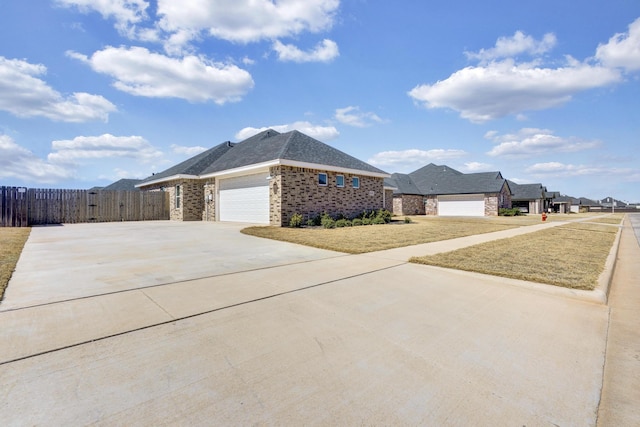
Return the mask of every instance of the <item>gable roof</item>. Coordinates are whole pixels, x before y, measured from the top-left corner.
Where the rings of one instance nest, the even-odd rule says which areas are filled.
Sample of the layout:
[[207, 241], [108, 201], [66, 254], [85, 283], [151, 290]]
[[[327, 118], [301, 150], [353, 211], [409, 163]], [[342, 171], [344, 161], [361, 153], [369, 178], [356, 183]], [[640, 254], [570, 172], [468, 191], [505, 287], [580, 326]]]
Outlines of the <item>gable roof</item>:
[[139, 186], [166, 181], [180, 177], [203, 178], [219, 175], [236, 169], [278, 164], [325, 169], [341, 170], [383, 177], [389, 175], [385, 172], [296, 130], [285, 133], [280, 133], [272, 129], [268, 129], [238, 143], [225, 142], [216, 146], [162, 172], [153, 175], [143, 180]]
[[135, 186], [142, 181], [138, 179], [121, 179], [109, 185], [101, 188], [100, 190], [105, 191], [139, 191], [139, 189]]
[[395, 194], [445, 195], [457, 194], [497, 193], [501, 191], [506, 182], [500, 172], [489, 172], [465, 174], [445, 165], [436, 165], [431, 163], [407, 175], [403, 174], [393, 174], [390, 179], [385, 182], [396, 187]]
[[181, 177], [188, 176], [195, 178], [205, 170], [210, 164], [214, 162], [232, 148], [234, 144], [230, 142], [225, 142], [216, 146], [167, 169], [159, 173], [156, 173], [142, 180], [137, 186], [138, 187]]
[[298, 164], [315, 165], [320, 168], [330, 166], [335, 168], [366, 172], [376, 174], [387, 175], [385, 172], [296, 130], [285, 133], [282, 133], [269, 129], [234, 145], [233, 149], [207, 167], [200, 175], [204, 176], [247, 166], [277, 161], [281, 164], [294, 165]]
[[507, 180], [512, 192], [511, 197], [512, 201], [531, 200], [538, 200], [546, 197], [547, 192], [545, 187], [540, 183], [522, 184], [518, 184], [512, 181]]

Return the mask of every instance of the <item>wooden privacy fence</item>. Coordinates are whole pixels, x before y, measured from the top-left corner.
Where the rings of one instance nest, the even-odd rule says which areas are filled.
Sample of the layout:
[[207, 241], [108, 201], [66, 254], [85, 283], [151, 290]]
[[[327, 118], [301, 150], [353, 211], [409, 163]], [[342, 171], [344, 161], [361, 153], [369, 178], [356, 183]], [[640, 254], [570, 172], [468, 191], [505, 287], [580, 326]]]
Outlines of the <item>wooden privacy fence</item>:
[[169, 194], [161, 191], [111, 191], [89, 190], [45, 189], [29, 189], [22, 187], [0, 187], [0, 226], [7, 227], [19, 227], [35, 225], [71, 223], [127, 221], [158, 220], [169, 220]]

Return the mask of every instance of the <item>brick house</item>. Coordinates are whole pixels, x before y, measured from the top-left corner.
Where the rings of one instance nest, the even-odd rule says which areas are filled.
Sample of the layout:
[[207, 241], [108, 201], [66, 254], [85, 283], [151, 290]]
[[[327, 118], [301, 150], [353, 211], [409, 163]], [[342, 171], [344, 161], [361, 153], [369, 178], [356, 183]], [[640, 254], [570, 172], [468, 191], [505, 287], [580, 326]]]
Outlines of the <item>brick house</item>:
[[306, 135], [297, 131], [282, 133], [269, 129], [238, 143], [225, 142], [214, 147], [166, 170], [146, 178], [136, 186], [144, 191], [168, 191], [170, 195], [170, 216], [172, 220], [185, 221], [227, 221], [270, 224], [280, 226], [287, 225], [292, 215], [297, 212], [307, 219], [326, 212], [335, 215], [355, 216], [365, 210], [391, 208], [392, 190], [384, 187], [384, 180], [389, 174]]
[[549, 197], [547, 189], [541, 183], [522, 184], [518, 184], [512, 181], [508, 180], [508, 183], [512, 193], [511, 199], [513, 208], [518, 208], [521, 212], [531, 214], [540, 214], [547, 211], [551, 207], [552, 197]]
[[395, 173], [385, 179], [385, 185], [390, 188], [394, 188], [392, 200], [392, 210], [395, 215], [427, 215], [450, 216], [497, 216], [500, 208], [511, 208], [511, 190], [507, 181], [502, 176], [500, 172], [489, 172], [465, 174], [447, 166], [431, 163], [409, 174]]

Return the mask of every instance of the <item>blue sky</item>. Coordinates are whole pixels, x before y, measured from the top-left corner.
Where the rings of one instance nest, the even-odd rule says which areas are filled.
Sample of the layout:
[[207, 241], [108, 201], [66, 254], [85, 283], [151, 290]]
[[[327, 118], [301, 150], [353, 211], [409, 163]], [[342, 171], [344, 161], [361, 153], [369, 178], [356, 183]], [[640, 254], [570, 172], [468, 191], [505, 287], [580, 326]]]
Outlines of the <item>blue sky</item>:
[[508, 2], [488, 0], [481, 2], [450, 0], [446, 2], [342, 0], [29, 0], [8, 0], [0, 15], [0, 185], [66, 188], [87, 188], [107, 185], [121, 178], [143, 178], [226, 140], [239, 141], [267, 127], [282, 131], [296, 129], [389, 172], [409, 172], [429, 163], [444, 164], [464, 172], [501, 171], [504, 177], [519, 183], [540, 182], [550, 190], [577, 197], [600, 199], [609, 196], [640, 203], [640, 4], [637, 0]]

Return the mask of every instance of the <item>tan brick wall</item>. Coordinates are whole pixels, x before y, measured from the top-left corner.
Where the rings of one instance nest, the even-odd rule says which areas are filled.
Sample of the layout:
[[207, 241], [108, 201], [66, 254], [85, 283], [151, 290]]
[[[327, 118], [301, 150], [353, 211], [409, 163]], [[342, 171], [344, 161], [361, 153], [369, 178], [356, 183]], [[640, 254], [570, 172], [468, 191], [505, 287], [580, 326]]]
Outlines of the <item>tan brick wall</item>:
[[425, 214], [428, 215], [433, 215], [433, 216], [437, 215], [437, 196], [430, 195], [425, 197]]
[[215, 184], [213, 181], [207, 181], [204, 185], [203, 193], [204, 201], [204, 206], [202, 212], [202, 221], [215, 221], [216, 217], [216, 208], [215, 203], [216, 199]]
[[425, 215], [424, 197], [420, 195], [406, 195], [395, 195], [393, 199], [393, 214], [398, 215]]
[[[270, 220], [272, 225], [278, 225], [287, 226], [292, 215], [296, 213], [303, 215], [305, 221], [325, 212], [331, 215], [343, 214], [348, 217], [354, 216], [366, 210], [375, 210], [383, 208], [383, 179], [360, 175], [286, 166], [271, 167], [270, 190], [271, 194], [270, 209]], [[318, 186], [318, 173], [327, 173], [328, 186]], [[336, 175], [344, 175], [344, 187], [336, 187]], [[355, 175], [360, 179], [360, 187], [356, 189], [352, 185], [352, 179]]]
[[502, 189], [500, 193], [485, 194], [485, 216], [499, 216], [499, 209], [504, 208], [512, 208], [511, 195], [506, 184], [505, 184]]
[[384, 205], [384, 209], [388, 210], [388, 211], [393, 213], [394, 206], [393, 203], [393, 190], [389, 190], [385, 189], [384, 192], [385, 192]]
[[[165, 182], [143, 188], [144, 191], [163, 189], [170, 194], [170, 220], [181, 221], [197, 221], [202, 220], [202, 212], [204, 207], [203, 182], [199, 180], [180, 179]], [[181, 196], [181, 204], [179, 208], [176, 207], [176, 185], [182, 185]]]

